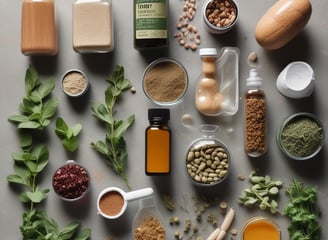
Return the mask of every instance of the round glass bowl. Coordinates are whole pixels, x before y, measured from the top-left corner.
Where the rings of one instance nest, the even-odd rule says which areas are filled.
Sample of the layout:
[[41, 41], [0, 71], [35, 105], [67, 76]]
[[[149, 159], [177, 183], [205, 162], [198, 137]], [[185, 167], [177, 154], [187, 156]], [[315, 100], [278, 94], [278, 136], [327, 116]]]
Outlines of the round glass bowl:
[[217, 126], [213, 125], [202, 125], [201, 130], [203, 134], [203, 137], [196, 139], [188, 148], [185, 155], [186, 159], [186, 171], [189, 178], [194, 185], [199, 186], [213, 186], [218, 184], [224, 181], [227, 177], [230, 171], [230, 154], [227, 148], [224, 143], [214, 137], [213, 133], [217, 131]]
[[61, 87], [64, 93], [68, 96], [73, 97], [77, 97], [81, 96], [85, 94], [89, 88], [89, 82], [85, 74], [81, 71], [77, 69], [71, 69], [64, 73], [62, 77], [61, 83]]
[[146, 96], [154, 103], [160, 106], [170, 106], [181, 102], [187, 90], [188, 86], [188, 76], [186, 71], [182, 64], [175, 60], [171, 58], [159, 58], [148, 65], [144, 72], [143, 77], [143, 90]]
[[265, 239], [276, 240], [280, 240], [281, 236], [281, 232], [278, 226], [272, 221], [266, 218], [262, 217], [252, 217], [245, 225], [243, 231], [243, 240], [260, 240]]
[[52, 179], [52, 185], [54, 190], [59, 197], [66, 201], [76, 201], [84, 197], [88, 191], [90, 184], [90, 178], [87, 170], [79, 164], [72, 160], [68, 160], [65, 164], [58, 168], [55, 172]]
[[325, 134], [323, 126], [320, 120], [314, 114], [308, 113], [303, 112], [301, 113], [293, 114], [284, 121], [280, 127], [277, 132], [277, 142], [280, 148], [285, 155], [292, 159], [297, 160], [306, 160], [312, 158], [319, 153], [322, 148], [324, 142]]
[[238, 11], [238, 6], [235, 0], [208, 0], [204, 2], [202, 13], [204, 22], [210, 32], [214, 34], [222, 34], [227, 32], [233, 28], [237, 21], [239, 12]]

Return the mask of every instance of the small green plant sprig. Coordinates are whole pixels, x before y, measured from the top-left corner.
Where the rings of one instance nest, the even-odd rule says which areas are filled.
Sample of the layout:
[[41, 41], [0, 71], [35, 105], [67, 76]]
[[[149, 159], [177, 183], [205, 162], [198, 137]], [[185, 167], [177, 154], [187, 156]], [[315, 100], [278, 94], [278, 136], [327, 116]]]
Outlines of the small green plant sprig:
[[128, 156], [126, 148], [126, 143], [124, 139], [124, 134], [134, 121], [135, 117], [134, 115], [129, 116], [126, 120], [118, 120], [114, 119], [116, 104], [123, 92], [131, 87], [130, 81], [124, 77], [124, 68], [118, 65], [114, 70], [113, 74], [109, 76], [106, 80], [109, 84], [105, 91], [105, 104], [99, 104], [92, 106], [93, 117], [94, 116], [106, 125], [106, 132], [105, 141], [100, 140], [95, 143], [91, 143], [91, 145], [96, 151], [105, 156], [106, 162], [114, 171], [120, 175], [130, 190], [130, 185], [126, 173], [126, 169]]
[[60, 116], [56, 120], [56, 125], [55, 132], [58, 137], [62, 140], [62, 144], [65, 150], [70, 151], [68, 152], [73, 152], [77, 150], [79, 145], [78, 142], [78, 136], [82, 129], [82, 125], [78, 123], [70, 127], [67, 124]]
[[12, 153], [12, 157], [14, 161], [14, 174], [7, 176], [7, 181], [11, 183], [15, 183], [21, 185], [25, 187], [19, 198], [21, 202], [26, 203], [30, 203], [30, 209], [33, 209], [35, 203], [39, 203], [46, 198], [49, 191], [49, 189], [40, 189], [37, 185], [37, 177], [43, 170], [48, 164], [49, 152], [45, 144], [41, 144], [33, 148], [32, 145], [32, 139], [31, 135], [21, 135], [21, 144], [22, 152], [16, 152]]
[[40, 80], [37, 71], [31, 65], [27, 70], [25, 76], [25, 95], [22, 101], [19, 106], [19, 110], [21, 114], [13, 115], [9, 117], [9, 121], [16, 123], [20, 129], [42, 129], [50, 124], [50, 118], [55, 114], [58, 102], [56, 98], [50, 96], [51, 93], [55, 86], [53, 80], [49, 80], [42, 82]]
[[253, 170], [249, 176], [249, 180], [251, 185], [250, 188], [244, 189], [239, 197], [238, 202], [246, 207], [257, 206], [262, 210], [270, 210], [270, 212], [274, 214], [279, 212], [278, 206], [278, 202], [273, 198], [279, 194], [279, 189], [283, 186], [283, 182], [277, 179], [271, 179], [271, 177], [267, 175], [265, 176], [261, 176], [257, 175]]
[[318, 216], [319, 212], [318, 207], [316, 204], [318, 192], [318, 189], [315, 187], [304, 186], [303, 182], [298, 179], [293, 179], [293, 182], [286, 188], [286, 193], [289, 199], [287, 203], [284, 208], [284, 214], [289, 218], [291, 222], [288, 228], [289, 236], [291, 240], [320, 240], [321, 236], [321, 227], [318, 220]]

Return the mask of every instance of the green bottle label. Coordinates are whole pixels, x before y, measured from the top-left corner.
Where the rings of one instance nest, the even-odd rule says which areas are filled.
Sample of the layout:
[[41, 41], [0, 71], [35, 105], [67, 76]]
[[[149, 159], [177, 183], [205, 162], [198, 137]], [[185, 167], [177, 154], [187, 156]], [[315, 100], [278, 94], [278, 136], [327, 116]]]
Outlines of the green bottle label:
[[136, 39], [150, 39], [159, 38], [164, 39], [168, 37], [167, 22], [168, 9], [167, 8], [167, 0], [135, 0], [136, 5], [135, 8], [135, 23]]

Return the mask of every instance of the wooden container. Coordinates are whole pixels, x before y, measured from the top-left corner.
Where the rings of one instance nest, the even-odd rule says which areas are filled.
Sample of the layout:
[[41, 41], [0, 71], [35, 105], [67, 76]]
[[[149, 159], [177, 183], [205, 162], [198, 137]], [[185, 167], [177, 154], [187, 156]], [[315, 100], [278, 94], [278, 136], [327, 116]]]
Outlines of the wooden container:
[[21, 29], [21, 50], [24, 55], [56, 55], [58, 50], [57, 41], [57, 31], [56, 26], [55, 11], [54, 0], [23, 0], [22, 8]]

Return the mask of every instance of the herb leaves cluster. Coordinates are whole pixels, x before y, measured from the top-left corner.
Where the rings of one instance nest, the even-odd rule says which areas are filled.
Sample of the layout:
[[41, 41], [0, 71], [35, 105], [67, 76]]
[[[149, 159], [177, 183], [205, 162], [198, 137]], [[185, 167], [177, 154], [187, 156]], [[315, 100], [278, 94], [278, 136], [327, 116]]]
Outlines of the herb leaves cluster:
[[238, 202], [248, 207], [254, 206], [258, 206], [262, 210], [270, 210], [272, 214], [279, 212], [278, 206], [278, 202], [273, 198], [279, 194], [279, 190], [283, 184], [281, 180], [275, 179], [271, 179], [269, 175], [263, 176], [257, 175], [255, 171], [252, 171], [249, 177], [249, 180], [251, 184], [250, 188], [244, 189], [239, 197]]
[[284, 214], [289, 217], [291, 222], [288, 228], [289, 236], [291, 240], [319, 240], [321, 233], [321, 229], [320, 225], [318, 221], [318, 215], [319, 211], [316, 205], [317, 197], [317, 188], [313, 187], [304, 186], [303, 182], [295, 178], [292, 183], [287, 187], [286, 193], [289, 198], [289, 202], [285, 205], [284, 210]]
[[47, 240], [85, 240], [89, 238], [91, 234], [91, 230], [87, 228], [80, 230], [77, 222], [72, 223], [60, 230], [58, 224], [51, 218], [47, 215], [46, 211], [39, 209], [36, 205], [44, 201], [47, 197], [48, 189], [43, 189], [38, 185], [39, 177], [48, 164], [49, 160], [49, 152], [46, 144], [33, 144], [33, 132], [27, 130], [33, 129], [42, 130], [50, 124], [51, 118], [55, 113], [57, 108], [57, 100], [50, 95], [54, 87], [53, 81], [49, 81], [41, 82], [36, 70], [31, 65], [27, 70], [25, 76], [25, 95], [19, 107], [21, 114], [11, 116], [8, 120], [16, 124], [20, 131], [20, 142], [21, 152], [15, 152], [11, 154], [14, 161], [14, 173], [7, 176], [8, 183], [16, 184], [22, 187], [22, 191], [18, 199], [29, 207], [23, 215], [23, 221], [20, 230], [24, 240], [34, 240], [38, 239]]
[[72, 152], [76, 151], [78, 147], [78, 136], [82, 129], [82, 125], [78, 123], [73, 125], [74, 126], [68, 126], [68, 124], [60, 117], [59, 116], [56, 120], [56, 127], [55, 132], [58, 137], [62, 140], [62, 144], [65, 150]]
[[105, 140], [100, 140], [95, 143], [91, 143], [91, 145], [96, 151], [105, 156], [107, 165], [108, 165], [117, 173], [122, 177], [129, 189], [130, 185], [126, 173], [127, 160], [128, 156], [126, 148], [126, 143], [124, 138], [124, 134], [134, 121], [135, 117], [134, 115], [130, 115], [126, 120], [116, 120], [114, 116], [116, 112], [115, 107], [123, 92], [131, 87], [130, 81], [124, 77], [124, 67], [117, 65], [113, 73], [106, 80], [109, 84], [105, 91], [105, 104], [97, 104], [92, 107], [93, 116], [106, 125], [106, 133]]
[[56, 98], [50, 96], [51, 93], [55, 86], [53, 80], [48, 80], [41, 83], [37, 71], [33, 67], [29, 67], [26, 72], [25, 79], [25, 95], [22, 101], [19, 106], [20, 114], [14, 115], [9, 117], [9, 121], [13, 122], [18, 124], [18, 128], [23, 129], [42, 129], [50, 124], [50, 118], [55, 114], [58, 102]]

